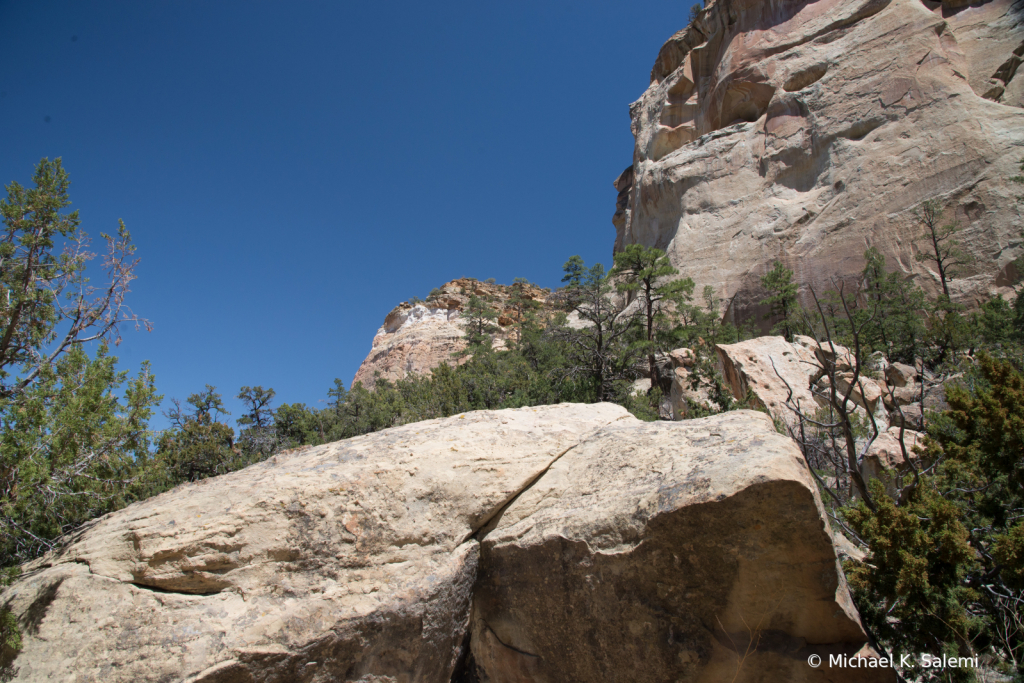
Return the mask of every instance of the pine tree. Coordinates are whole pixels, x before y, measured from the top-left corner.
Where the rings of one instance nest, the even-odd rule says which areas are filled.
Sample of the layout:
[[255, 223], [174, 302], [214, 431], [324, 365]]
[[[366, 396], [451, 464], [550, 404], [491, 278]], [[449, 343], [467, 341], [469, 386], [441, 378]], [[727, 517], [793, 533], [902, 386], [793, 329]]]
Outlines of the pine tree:
[[615, 255], [615, 264], [609, 275], [619, 279], [615, 286], [619, 292], [633, 296], [638, 303], [643, 324], [643, 347], [647, 354], [649, 373], [653, 388], [657, 378], [656, 352], [664, 349], [678, 316], [677, 309], [689, 303], [695, 286], [692, 278], [666, 280], [680, 273], [671, 264], [666, 254], [662, 250], [632, 243]]
[[637, 315], [626, 313], [626, 304], [623, 297], [611, 297], [612, 286], [601, 263], [587, 269], [579, 256], [573, 256], [564, 266], [565, 275], [562, 281], [570, 284], [559, 294], [565, 309], [577, 316], [579, 323], [569, 324], [565, 321], [555, 330], [554, 335], [564, 346], [564, 366], [559, 373], [563, 381], [580, 382], [592, 388], [597, 401], [603, 401], [611, 396], [614, 382], [635, 376], [634, 363], [643, 353], [643, 348], [631, 342], [637, 331]]
[[759, 303], [769, 307], [769, 314], [764, 318], [778, 320], [771, 330], [776, 333], [781, 331], [788, 341], [792, 341], [795, 330], [795, 317], [797, 313], [797, 285], [792, 281], [793, 271], [788, 269], [779, 261], [774, 261], [772, 269], [761, 278], [761, 285], [768, 292], [768, 296]]

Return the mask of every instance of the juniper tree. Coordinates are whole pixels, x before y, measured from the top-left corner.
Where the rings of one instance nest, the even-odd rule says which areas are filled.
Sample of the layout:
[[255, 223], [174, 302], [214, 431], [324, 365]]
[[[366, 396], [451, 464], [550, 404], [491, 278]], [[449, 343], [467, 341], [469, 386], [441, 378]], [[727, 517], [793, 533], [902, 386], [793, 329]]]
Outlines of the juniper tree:
[[[42, 159], [36, 167], [31, 189], [12, 181], [7, 187], [7, 198], [0, 200], [3, 229], [0, 238], [0, 505], [0, 566], [20, 562], [53, 547], [58, 537], [89, 518], [120, 507], [131, 500], [138, 473], [149, 457], [147, 421], [159, 399], [147, 363], [134, 380], [118, 369], [109, 348], [120, 340], [121, 325], [145, 324], [127, 308], [126, 299], [137, 262], [129, 233], [122, 222], [114, 236], [100, 234], [106, 245], [102, 277], [86, 270], [94, 256], [77, 211], [67, 213], [69, 180], [60, 160]], [[91, 353], [85, 344], [98, 343]]]
[[174, 426], [161, 434], [155, 456], [163, 481], [159, 484], [165, 487], [188, 481], [194, 481], [229, 472], [247, 464], [234, 444], [234, 429], [218, 420], [219, 415], [231, 415], [224, 407], [221, 396], [212, 385], [206, 385], [205, 390], [189, 395], [184, 408], [179, 400], [173, 399], [173, 407], [165, 414]]

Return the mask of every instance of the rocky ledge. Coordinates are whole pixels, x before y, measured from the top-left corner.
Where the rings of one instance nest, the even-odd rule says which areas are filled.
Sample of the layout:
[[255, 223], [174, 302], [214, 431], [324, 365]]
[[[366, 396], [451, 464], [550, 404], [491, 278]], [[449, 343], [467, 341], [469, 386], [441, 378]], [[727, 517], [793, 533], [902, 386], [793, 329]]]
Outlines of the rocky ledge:
[[813, 669], [805, 662], [810, 655], [872, 653], [848, 595], [815, 485], [797, 447], [761, 413], [741, 411], [680, 423], [641, 423], [617, 405], [565, 405], [474, 413], [411, 425], [284, 455], [231, 474], [184, 486], [97, 520], [78, 532], [63, 551], [35, 561], [1, 597], [23, 626], [24, 648], [8, 669], [17, 681], [186, 681], [193, 683], [356, 681], [537, 681], [893, 681], [887, 669]]

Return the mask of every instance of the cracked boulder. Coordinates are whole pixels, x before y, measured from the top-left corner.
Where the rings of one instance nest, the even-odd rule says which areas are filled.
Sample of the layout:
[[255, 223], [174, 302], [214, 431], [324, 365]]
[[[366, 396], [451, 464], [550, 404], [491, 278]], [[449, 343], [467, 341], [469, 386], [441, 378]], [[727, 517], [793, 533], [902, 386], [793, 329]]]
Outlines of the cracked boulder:
[[462, 680], [507, 683], [626, 681], [653, 683], [669, 681], [893, 681], [892, 669], [811, 668], [808, 657], [867, 652], [866, 638], [846, 588], [815, 484], [795, 443], [775, 431], [770, 417], [753, 411], [737, 411], [705, 419], [668, 423], [618, 422], [604, 428], [567, 453], [489, 525], [483, 538], [472, 620], [472, 659]]
[[566, 405], [477, 413], [414, 424], [277, 457], [234, 473], [184, 486], [103, 517], [80, 530], [63, 551], [30, 564], [16, 583], [4, 591], [1, 601], [19, 618], [25, 646], [9, 668], [18, 681], [183, 681], [209, 683], [308, 681], [449, 681], [465, 641], [479, 548], [473, 534], [552, 463], [597, 428], [632, 417], [617, 405]]

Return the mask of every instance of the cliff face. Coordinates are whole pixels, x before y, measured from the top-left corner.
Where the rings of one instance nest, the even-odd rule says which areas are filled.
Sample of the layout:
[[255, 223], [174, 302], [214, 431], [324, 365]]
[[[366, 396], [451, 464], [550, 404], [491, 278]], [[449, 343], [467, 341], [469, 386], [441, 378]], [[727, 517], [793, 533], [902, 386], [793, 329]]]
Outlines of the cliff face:
[[389, 313], [374, 338], [371, 350], [354, 377], [353, 384], [360, 381], [366, 388], [373, 388], [378, 372], [381, 378], [393, 381], [412, 375], [424, 374], [443, 362], [456, 363], [464, 362], [455, 356], [466, 347], [464, 321], [461, 314], [473, 294], [482, 299], [498, 314], [496, 322], [500, 330], [493, 335], [495, 348], [502, 348], [516, 321], [516, 314], [509, 299], [516, 293], [543, 306], [549, 291], [531, 285], [517, 284], [509, 286], [482, 282], [468, 278], [460, 278], [442, 285], [424, 302], [402, 302]]
[[958, 221], [963, 228], [961, 240], [977, 260], [955, 284], [956, 296], [969, 302], [1008, 285], [1007, 264], [1021, 253], [1022, 222], [1014, 198], [1021, 188], [1010, 182], [1024, 153], [1024, 76], [1015, 75], [1024, 50], [1024, 0], [996, 0], [974, 5], [916, 0], [713, 0], [690, 26], [671, 37], [658, 54], [647, 91], [631, 107], [632, 129], [636, 140], [633, 163], [617, 180], [616, 250], [634, 242], [665, 249], [681, 272], [702, 285], [711, 284], [735, 312], [749, 312], [761, 297], [758, 280], [776, 258], [784, 262], [803, 284], [821, 285], [833, 276], [850, 276], [862, 270], [864, 249], [875, 245], [886, 257], [888, 266], [916, 276], [925, 289], [936, 289], [937, 275], [915, 259], [921, 230], [913, 212], [923, 200], [935, 198], [947, 206], [946, 221]]

